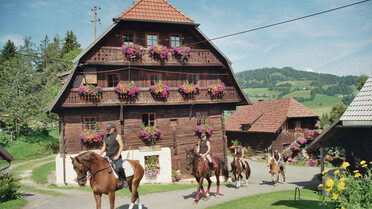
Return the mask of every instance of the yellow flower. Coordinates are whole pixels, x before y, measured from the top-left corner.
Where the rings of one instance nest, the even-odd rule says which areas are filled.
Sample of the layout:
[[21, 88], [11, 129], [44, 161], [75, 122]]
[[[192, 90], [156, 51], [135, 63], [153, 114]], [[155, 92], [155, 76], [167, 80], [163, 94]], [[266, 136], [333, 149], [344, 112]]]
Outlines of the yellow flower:
[[357, 173], [359, 172], [359, 170], [355, 170], [352, 172]]
[[335, 192], [331, 195], [333, 195], [332, 198], [332, 199], [336, 200], [339, 196], [339, 192]]
[[361, 166], [363, 167], [363, 168], [368, 166], [369, 165], [365, 164]]
[[329, 170], [325, 170], [321, 173], [324, 174], [328, 173]]
[[359, 163], [362, 165], [366, 163], [366, 162], [367, 161], [363, 160]]
[[343, 177], [339, 179], [341, 180], [339, 181], [343, 182], [347, 179]]
[[342, 182], [338, 184], [338, 190], [341, 191], [345, 189], [345, 183]]
[[344, 162], [342, 165], [343, 168], [346, 168], [351, 165], [347, 162]]
[[334, 183], [333, 179], [328, 179], [326, 182], [326, 187], [333, 187], [334, 185]]
[[318, 187], [318, 188], [322, 188], [324, 185], [323, 184], [319, 184]]
[[329, 192], [332, 188], [333, 187], [328, 187], [330, 188], [326, 187], [325, 191]]
[[338, 170], [337, 169], [334, 173], [334, 175], [336, 175], [341, 171]]
[[360, 173], [356, 173], [354, 177], [357, 178], [358, 178], [362, 175]]
[[342, 206], [341, 209], [345, 209], [346, 208]]

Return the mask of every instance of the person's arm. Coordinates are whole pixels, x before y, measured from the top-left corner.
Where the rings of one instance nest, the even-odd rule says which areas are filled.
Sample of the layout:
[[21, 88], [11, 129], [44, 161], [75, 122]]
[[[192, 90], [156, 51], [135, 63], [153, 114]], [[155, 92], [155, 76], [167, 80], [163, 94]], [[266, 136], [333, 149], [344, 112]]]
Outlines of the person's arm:
[[234, 152], [234, 156], [238, 155], [237, 154], [237, 151], [238, 147], [235, 147]]
[[242, 157], [240, 158], [244, 158], [245, 157], [244, 153], [244, 149], [242, 147]]
[[211, 147], [210, 142], [211, 141], [207, 141], [206, 146], [207, 144], [208, 149], [206, 153], [205, 152], [204, 157], [208, 154], [210, 154]]
[[119, 150], [117, 154], [113, 159], [115, 161], [119, 159], [120, 157], [124, 147], [121, 136], [118, 134], [116, 138], [117, 141], [119, 145]]
[[196, 152], [198, 154], [199, 154], [200, 148], [200, 140], [197, 145]]
[[100, 155], [102, 156], [102, 155], [106, 150], [106, 145], [104, 139], [103, 141], [103, 145], [100, 151]]

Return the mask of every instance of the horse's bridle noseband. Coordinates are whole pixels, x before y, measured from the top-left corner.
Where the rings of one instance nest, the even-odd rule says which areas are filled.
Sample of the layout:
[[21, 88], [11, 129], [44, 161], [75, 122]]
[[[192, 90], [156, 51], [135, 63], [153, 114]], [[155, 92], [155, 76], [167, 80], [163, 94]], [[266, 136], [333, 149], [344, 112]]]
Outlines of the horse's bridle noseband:
[[77, 177], [78, 182], [79, 181], [82, 181], [86, 179], [87, 173], [88, 170], [89, 172], [89, 168], [83, 163], [81, 163], [83, 166], [84, 170], [83, 174], [84, 172], [84, 175], [80, 177]]

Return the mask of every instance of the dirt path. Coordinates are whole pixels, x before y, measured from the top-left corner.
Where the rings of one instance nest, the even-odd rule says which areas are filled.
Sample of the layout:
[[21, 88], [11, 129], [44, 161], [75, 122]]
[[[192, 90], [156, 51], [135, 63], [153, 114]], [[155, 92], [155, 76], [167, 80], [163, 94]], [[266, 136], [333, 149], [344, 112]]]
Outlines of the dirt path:
[[[301, 188], [314, 188], [320, 183], [315, 175], [320, 172], [320, 168], [287, 166], [287, 183], [279, 183], [279, 187], [274, 187], [271, 182], [271, 176], [268, 172], [268, 167], [263, 163], [258, 163], [254, 161], [249, 161], [252, 171], [248, 187], [237, 190], [232, 186], [221, 186], [220, 191], [221, 195], [219, 199], [215, 197], [216, 185], [212, 183], [211, 194], [211, 198], [207, 201], [200, 200], [198, 205], [193, 205], [193, 201], [196, 195], [196, 189], [191, 189], [168, 192], [144, 195], [140, 196], [144, 209], [153, 209], [196, 208], [194, 209], [204, 208], [232, 200], [247, 196], [271, 192], [286, 190], [293, 190], [297, 187]], [[85, 192], [73, 190], [58, 190], [66, 195], [56, 197], [38, 194], [28, 194], [25, 198], [28, 202], [24, 209], [46, 208], [51, 209], [60, 209], [71, 208], [88, 209], [95, 208], [95, 201], [91, 192]], [[116, 197], [115, 206], [119, 209], [126, 209], [129, 207], [130, 197]], [[109, 208], [108, 196], [103, 196], [102, 203], [102, 208]], [[282, 181], [281, 177], [280, 182]]]

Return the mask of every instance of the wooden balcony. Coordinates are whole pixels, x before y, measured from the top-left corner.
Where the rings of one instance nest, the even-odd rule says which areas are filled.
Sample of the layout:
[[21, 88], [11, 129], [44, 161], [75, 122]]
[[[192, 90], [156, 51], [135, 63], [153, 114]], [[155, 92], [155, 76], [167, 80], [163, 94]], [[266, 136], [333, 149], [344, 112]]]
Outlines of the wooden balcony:
[[[160, 65], [177, 66], [185, 65], [190, 66], [222, 66], [222, 63], [217, 59], [213, 53], [206, 49], [192, 49], [192, 51], [189, 60], [185, 62], [181, 62], [172, 56], [171, 53], [166, 61], [162, 62], [155, 60], [147, 53], [143, 55], [141, 59], [135, 60], [131, 60], [130, 63], [132, 65], [145, 65], [156, 66]], [[100, 48], [98, 51], [93, 50], [83, 57], [82, 61], [83, 63], [92, 64], [106, 65], [110, 64], [121, 65], [128, 65], [130, 59], [126, 57], [122, 54], [121, 47], [106, 47], [108, 46]]]
[[66, 99], [62, 105], [62, 107], [79, 107], [84, 106], [88, 107], [103, 106], [117, 106], [121, 105], [130, 106], [137, 106], [160, 105], [174, 105], [197, 104], [207, 104], [230, 103], [235, 103], [239, 102], [239, 97], [236, 91], [233, 87], [227, 87], [222, 95], [217, 96], [213, 96], [207, 93], [204, 87], [200, 93], [193, 95], [185, 95], [178, 91], [176, 87], [172, 87], [170, 91], [169, 97], [166, 99], [157, 98], [151, 94], [148, 88], [141, 88], [136, 98], [126, 98], [119, 94], [115, 92], [113, 88], [107, 88], [103, 89], [102, 95], [97, 98], [89, 96], [82, 96], [78, 93], [77, 88], [73, 88], [68, 94]]

